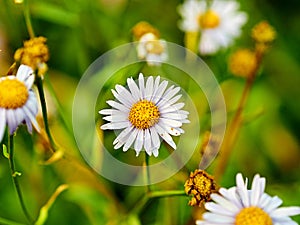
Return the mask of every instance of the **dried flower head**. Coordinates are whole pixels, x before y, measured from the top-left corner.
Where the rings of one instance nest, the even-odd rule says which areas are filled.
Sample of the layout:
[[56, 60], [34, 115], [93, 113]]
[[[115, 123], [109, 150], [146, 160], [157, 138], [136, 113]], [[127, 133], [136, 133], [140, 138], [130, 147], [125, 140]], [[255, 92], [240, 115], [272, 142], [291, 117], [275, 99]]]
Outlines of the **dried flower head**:
[[157, 37], [155, 38], [159, 38], [160, 34], [158, 30], [148, 23], [144, 21], [142, 21], [138, 23], [132, 28], [132, 32], [136, 40], [140, 40], [140, 38], [144, 35], [148, 33], [151, 33]]
[[184, 184], [186, 194], [191, 195], [192, 195], [192, 199], [190, 200], [188, 204], [192, 206], [196, 205], [201, 206], [202, 204], [211, 200], [210, 195], [213, 193], [217, 192], [217, 186], [215, 182], [213, 177], [203, 170], [197, 169], [195, 171], [190, 173], [189, 179], [185, 182], [185, 186]]
[[232, 54], [229, 60], [229, 69], [232, 74], [237, 76], [246, 77], [246, 78], [252, 76], [255, 71], [257, 68], [258, 64], [255, 52], [252, 51], [248, 49], [241, 49], [236, 51], [236, 52]]
[[21, 48], [17, 49], [14, 56], [15, 61], [19, 61], [22, 65], [23, 64], [30, 66], [35, 72], [37, 70], [38, 75], [41, 76], [45, 74], [47, 72], [48, 68], [46, 63], [49, 59], [49, 52], [48, 48], [46, 44], [47, 39], [44, 37], [36, 37], [29, 40], [25, 41], [24, 42], [24, 46]]
[[266, 21], [262, 21], [253, 27], [252, 32], [252, 37], [256, 42], [263, 43], [269, 43], [273, 41], [276, 37], [276, 32], [274, 28]]

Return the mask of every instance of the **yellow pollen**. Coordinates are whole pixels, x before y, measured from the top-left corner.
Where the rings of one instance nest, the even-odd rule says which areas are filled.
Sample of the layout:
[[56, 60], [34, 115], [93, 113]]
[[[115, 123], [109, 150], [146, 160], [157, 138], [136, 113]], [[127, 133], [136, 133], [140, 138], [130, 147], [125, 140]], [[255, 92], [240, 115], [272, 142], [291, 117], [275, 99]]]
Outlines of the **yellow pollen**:
[[20, 81], [16, 79], [6, 79], [1, 81], [0, 82], [0, 107], [2, 108], [11, 109], [15, 109], [23, 106], [26, 102], [29, 96], [28, 90], [26, 86]]
[[235, 225], [272, 225], [273, 223], [271, 217], [265, 212], [260, 208], [252, 206], [252, 207], [245, 208], [240, 211], [237, 215], [235, 221]]
[[220, 23], [220, 19], [218, 15], [213, 11], [212, 10], [208, 10], [203, 14], [199, 16], [199, 23], [201, 27], [201, 28], [208, 29], [216, 28]]
[[237, 51], [230, 57], [229, 62], [229, 69], [231, 73], [237, 76], [246, 77], [252, 76], [254, 72], [257, 68], [257, 59], [255, 54], [253, 51], [246, 49], [242, 49]]
[[158, 122], [160, 115], [158, 108], [154, 103], [147, 100], [141, 100], [133, 105], [130, 110], [129, 116], [128, 118], [132, 125], [139, 129], [147, 129], [154, 125]]
[[149, 53], [158, 54], [160, 54], [164, 52], [164, 46], [157, 40], [153, 40], [155, 41], [149, 41], [146, 46], [146, 50], [147, 49]]

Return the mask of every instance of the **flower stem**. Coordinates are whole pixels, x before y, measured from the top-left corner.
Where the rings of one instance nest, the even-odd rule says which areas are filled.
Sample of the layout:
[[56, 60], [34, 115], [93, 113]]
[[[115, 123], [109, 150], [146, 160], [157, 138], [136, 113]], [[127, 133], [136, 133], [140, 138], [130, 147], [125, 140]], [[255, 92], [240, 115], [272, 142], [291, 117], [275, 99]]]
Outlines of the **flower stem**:
[[239, 102], [237, 110], [226, 132], [223, 143], [220, 150], [220, 159], [216, 167], [214, 175], [216, 180], [219, 182], [224, 173], [234, 146], [236, 140], [243, 121], [242, 114], [243, 111], [247, 102], [250, 91], [252, 87], [258, 70], [262, 60], [262, 56], [263, 56], [260, 52], [256, 52], [257, 65], [253, 72], [247, 79], [241, 98]]
[[33, 221], [31, 217], [28, 212], [24, 202], [23, 197], [19, 183], [17, 178], [18, 174], [19, 173], [15, 170], [14, 157], [14, 141], [13, 139], [14, 135], [10, 135], [8, 144], [9, 146], [9, 163], [13, 181], [14, 185], [16, 189], [20, 204], [24, 214], [26, 218], [30, 224], [33, 224]]
[[45, 97], [44, 91], [42, 78], [38, 76], [37, 75], [36, 81], [39, 94], [40, 98], [40, 100], [42, 111], [43, 118], [45, 129], [47, 135], [51, 146], [53, 151], [55, 152], [57, 149], [57, 147], [52, 137], [51, 132], [49, 127], [47, 111], [47, 107]]
[[150, 178], [150, 174], [149, 163], [149, 156], [145, 151], [145, 157], [146, 173], [146, 181], [147, 193], [151, 191], [150, 186], [150, 180], [151, 182]]
[[30, 38], [34, 38], [35, 36], [34, 31], [31, 20], [29, 5], [29, 0], [24, 0], [24, 14], [26, 26], [29, 34]]
[[141, 199], [135, 206], [132, 211], [132, 213], [137, 214], [139, 214], [146, 205], [150, 199], [157, 198], [169, 197], [176, 196], [186, 196], [186, 194], [184, 190], [167, 190], [165, 191], [155, 191], [146, 193]]

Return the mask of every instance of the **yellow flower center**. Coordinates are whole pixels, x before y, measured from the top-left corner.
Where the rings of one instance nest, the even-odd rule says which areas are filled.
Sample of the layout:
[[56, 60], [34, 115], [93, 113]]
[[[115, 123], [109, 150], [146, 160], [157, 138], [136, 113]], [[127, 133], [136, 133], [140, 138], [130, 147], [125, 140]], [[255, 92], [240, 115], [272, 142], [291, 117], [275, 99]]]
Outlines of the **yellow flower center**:
[[256, 69], [257, 65], [257, 61], [255, 53], [250, 50], [246, 49], [242, 49], [237, 51], [230, 57], [229, 62], [229, 69], [231, 73], [237, 76], [246, 77], [253, 75], [253, 73]]
[[164, 52], [164, 46], [157, 40], [153, 40], [155, 41], [149, 41], [146, 46], [147, 51], [150, 53], [156, 54], [160, 54]]
[[134, 36], [138, 41], [144, 34], [149, 33], [151, 33], [158, 37], [160, 36], [159, 31], [153, 27], [153, 26], [148, 23], [144, 21], [141, 21], [134, 26], [132, 30]]
[[240, 211], [236, 217], [235, 224], [236, 225], [273, 225], [272, 220], [270, 216], [260, 208], [251, 206], [253, 207], [251, 207], [245, 208]]
[[0, 81], [0, 107], [2, 108], [11, 109], [15, 109], [23, 106], [26, 102], [29, 96], [28, 90], [24, 83], [16, 79], [7, 79]]
[[199, 23], [201, 27], [201, 28], [208, 29], [216, 28], [220, 23], [220, 19], [218, 15], [214, 11], [210, 10], [208, 10], [203, 14], [199, 16]]
[[147, 129], [149, 128], [158, 122], [160, 114], [158, 108], [154, 103], [147, 100], [141, 100], [133, 105], [130, 110], [129, 116], [128, 118], [132, 125], [139, 129]]

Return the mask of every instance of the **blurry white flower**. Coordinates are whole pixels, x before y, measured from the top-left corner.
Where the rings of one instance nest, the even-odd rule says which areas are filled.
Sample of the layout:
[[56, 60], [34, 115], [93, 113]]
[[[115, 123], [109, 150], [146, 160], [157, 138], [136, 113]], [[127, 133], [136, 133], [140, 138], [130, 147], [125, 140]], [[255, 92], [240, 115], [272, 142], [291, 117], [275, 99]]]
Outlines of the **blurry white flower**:
[[159, 65], [163, 62], [167, 60], [168, 56], [167, 51], [167, 46], [166, 41], [162, 39], [158, 39], [155, 34], [151, 33], [146, 33], [140, 38], [138, 42], [137, 49], [138, 56], [139, 58], [147, 61], [148, 65]]
[[278, 207], [282, 204], [282, 200], [276, 196], [272, 197], [264, 192], [265, 190], [266, 179], [257, 175], [254, 178], [251, 189], [247, 189], [248, 180], [244, 181], [242, 176], [239, 172], [236, 177], [236, 186], [228, 189], [222, 188], [218, 192], [222, 195], [216, 194], [211, 194], [211, 197], [214, 202], [209, 202], [205, 204], [205, 207], [209, 212], [203, 214], [203, 220], [196, 221], [197, 225], [238, 225], [298, 225], [288, 216], [292, 216], [300, 214], [300, 207]]
[[217, 52], [220, 48], [227, 47], [232, 43], [234, 38], [238, 37], [241, 33], [241, 27], [246, 23], [247, 19], [247, 15], [243, 12], [238, 12], [239, 3], [233, 0], [226, 1], [222, 0], [213, 0], [209, 6], [207, 5], [207, 1], [190, 0], [186, 0], [183, 5], [179, 6], [179, 12], [183, 19], [179, 25], [180, 29], [186, 32], [200, 32], [199, 52], [204, 55], [207, 54], [213, 54]]
[[3, 77], [0, 78], [0, 141], [2, 140], [6, 126], [8, 125], [10, 135], [13, 134], [17, 128], [22, 122], [26, 123], [29, 132], [33, 131], [32, 130], [31, 122], [38, 131], [40, 129], [36, 120], [36, 116], [38, 111], [38, 107], [37, 100], [35, 94], [31, 88], [34, 81], [34, 75], [32, 70], [29, 66], [21, 65], [18, 70], [16, 76], [12, 75]]
[[100, 110], [99, 113], [106, 116], [102, 119], [109, 121], [109, 123], [102, 125], [101, 129], [117, 130], [122, 129], [122, 131], [113, 142], [115, 150], [123, 146], [123, 151], [127, 151], [132, 145], [136, 152], [137, 157], [143, 147], [149, 156], [153, 154], [156, 158], [159, 154], [158, 150], [160, 147], [160, 137], [164, 140], [174, 149], [176, 149], [176, 145], [170, 135], [178, 136], [185, 132], [180, 128], [182, 124], [190, 122], [187, 119], [189, 112], [182, 110], [184, 103], [176, 103], [182, 95], [176, 95], [181, 89], [173, 85], [166, 90], [168, 83], [167, 81], [160, 82], [160, 76], [155, 78], [151, 76], [147, 78], [146, 83], [141, 72], [138, 79], [138, 85], [134, 82], [133, 78], [128, 78], [127, 82], [129, 90], [120, 85], [116, 85], [115, 90], [111, 90], [117, 101], [110, 100], [106, 102], [113, 108]]

